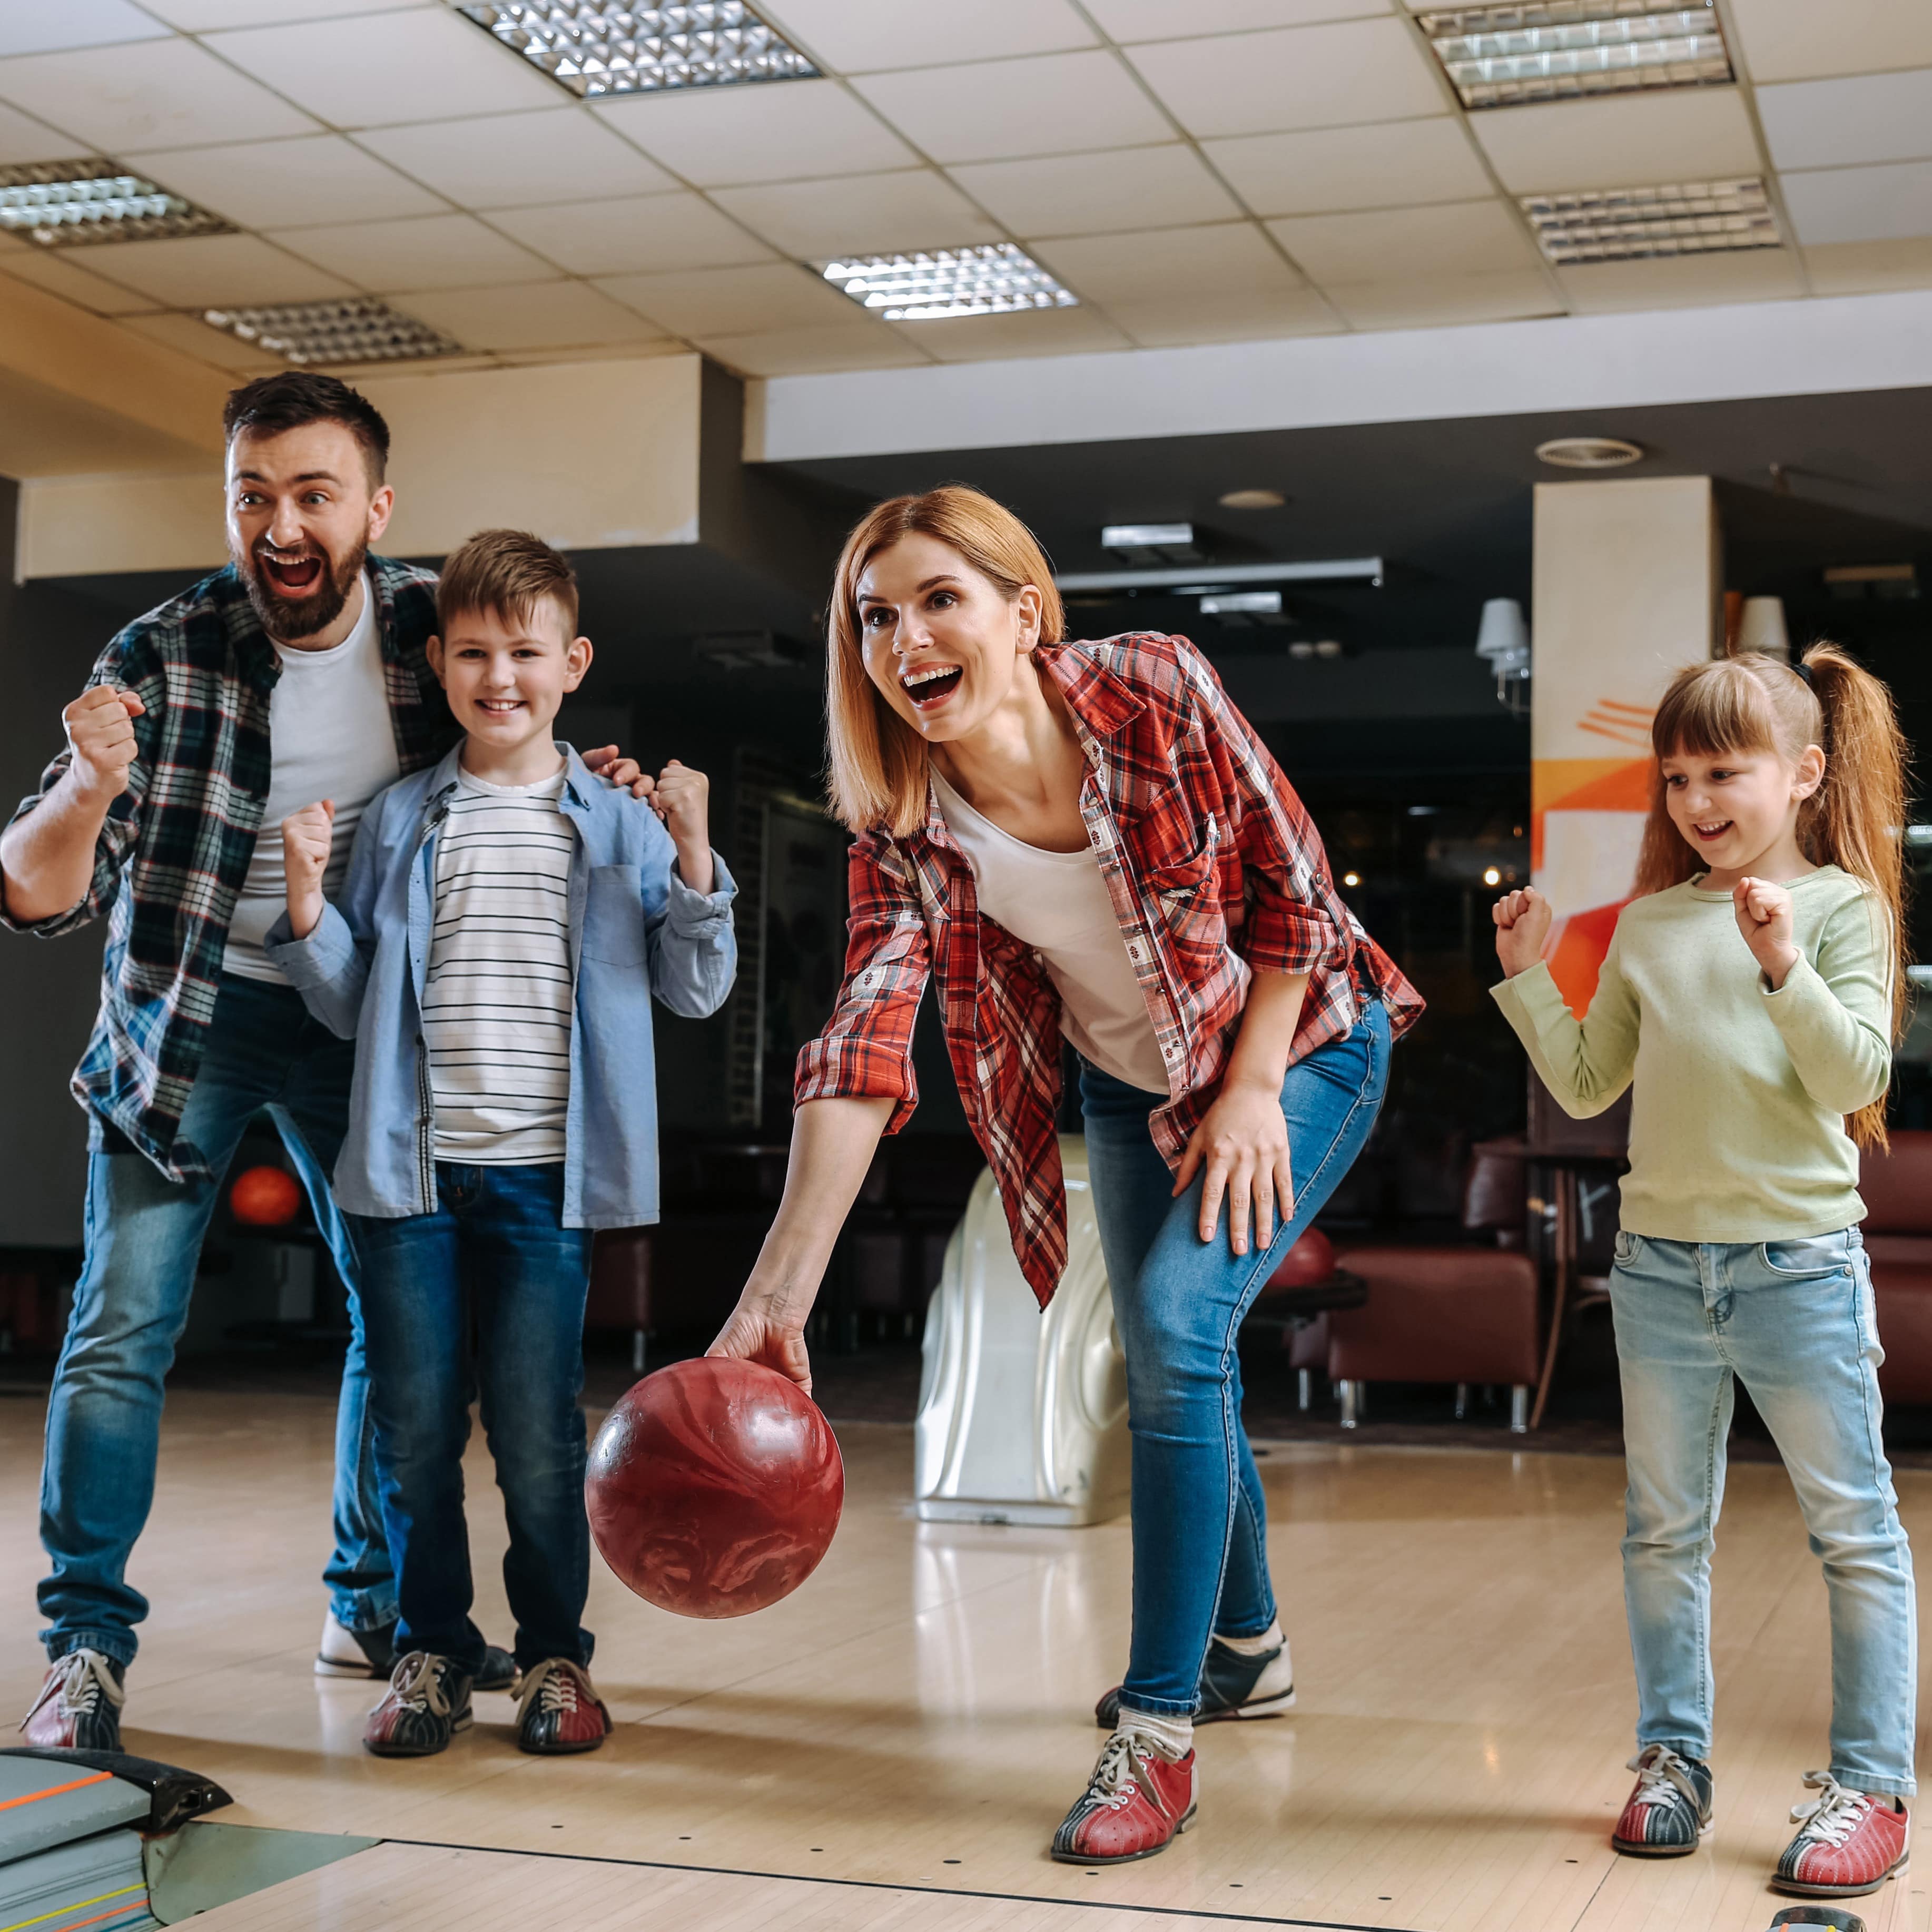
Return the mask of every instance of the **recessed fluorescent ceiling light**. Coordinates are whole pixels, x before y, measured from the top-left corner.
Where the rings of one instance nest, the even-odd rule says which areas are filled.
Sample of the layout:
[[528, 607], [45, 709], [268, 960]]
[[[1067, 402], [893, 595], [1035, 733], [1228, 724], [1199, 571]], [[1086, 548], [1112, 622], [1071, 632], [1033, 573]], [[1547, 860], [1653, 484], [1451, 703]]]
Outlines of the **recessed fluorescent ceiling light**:
[[1010, 242], [827, 262], [821, 272], [855, 301], [890, 321], [916, 321], [1078, 305], [1078, 298], [1026, 254]]
[[1646, 453], [1641, 446], [1624, 440], [1605, 436], [1577, 436], [1553, 439], [1538, 445], [1534, 453], [1539, 460], [1554, 466], [1587, 470], [1618, 467], [1642, 460]]
[[516, 0], [494, 0], [494, 4], [461, 4], [458, 10], [578, 96], [595, 97], [816, 77], [820, 71], [810, 60], [740, 0], [709, 0], [704, 4], [628, 8], [583, 0], [558, 0], [554, 4], [516, 4]]
[[1762, 179], [1749, 178], [1524, 196], [1520, 200], [1546, 256], [1557, 266], [1642, 258], [1681, 256], [1779, 247], [1780, 238]]
[[0, 228], [23, 234], [46, 247], [62, 247], [234, 232], [229, 223], [108, 159], [93, 159], [0, 167]]
[[451, 338], [373, 298], [273, 306], [206, 310], [205, 321], [298, 364], [346, 364], [409, 360], [461, 353], [461, 346]]
[[1660, 7], [1654, 0], [1525, 0], [1523, 3], [1424, 13], [1419, 20], [1465, 107], [1480, 109], [1653, 88], [1727, 83], [1734, 79], [1713, 0], [1675, 8]]

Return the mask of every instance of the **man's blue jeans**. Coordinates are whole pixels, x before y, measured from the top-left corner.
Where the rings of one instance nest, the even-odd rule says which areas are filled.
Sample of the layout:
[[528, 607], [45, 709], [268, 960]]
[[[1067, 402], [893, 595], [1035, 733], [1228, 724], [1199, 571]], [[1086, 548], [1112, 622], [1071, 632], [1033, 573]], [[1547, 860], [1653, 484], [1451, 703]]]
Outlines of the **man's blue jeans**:
[[474, 1600], [461, 1470], [472, 1395], [480, 1388], [482, 1418], [505, 1502], [509, 1539], [502, 1574], [516, 1630], [515, 1660], [522, 1670], [556, 1657], [588, 1665], [593, 1640], [580, 1623], [589, 1588], [589, 1533], [583, 1496], [587, 1448], [581, 1407], [582, 1346], [592, 1234], [561, 1226], [565, 1166], [438, 1165], [436, 1210], [397, 1220], [351, 1216], [362, 1257], [370, 1390], [385, 1523], [395, 1564], [400, 1616], [396, 1647], [447, 1656], [473, 1676], [484, 1662], [484, 1639], [469, 1614]]
[[1148, 1115], [1166, 1097], [1133, 1088], [1083, 1063], [1081, 1088], [1090, 1182], [1126, 1371], [1132, 1445], [1132, 1630], [1122, 1705], [1159, 1715], [1192, 1715], [1198, 1707], [1198, 1683], [1212, 1635], [1258, 1636], [1273, 1624], [1276, 1610], [1267, 1565], [1264, 1498], [1241, 1421], [1237, 1336], [1242, 1319], [1292, 1243], [1304, 1232], [1363, 1148], [1386, 1091], [1390, 1038], [1386, 1008], [1367, 1004], [1349, 1038], [1322, 1046], [1289, 1069], [1282, 1091], [1295, 1192], [1292, 1216], [1280, 1221], [1270, 1246], [1238, 1256], [1229, 1250], [1226, 1208], [1215, 1238], [1203, 1244], [1197, 1231], [1202, 1178], [1178, 1200], [1171, 1198], [1173, 1178], [1150, 1134]]
[[1662, 1743], [1684, 1756], [1708, 1761], [1713, 1748], [1709, 1573], [1736, 1380], [1741, 1378], [1784, 1460], [1827, 1586], [1832, 1636], [1833, 1703], [1829, 1770], [1848, 1789], [1909, 1797], [1914, 1791], [1916, 1657], [1916, 1597], [1911, 1557], [1882, 1442], [1876, 1368], [1881, 1360], [1867, 1255], [1854, 1228], [1814, 1239], [1755, 1244], [1690, 1244], [1619, 1233], [1610, 1290], [1622, 1385], [1628, 1484], [1624, 1563], [1628, 1615], [1639, 1694], [1639, 1748]]
[[[152, 1506], [164, 1381], [188, 1316], [203, 1237], [220, 1196], [221, 1180], [172, 1183], [123, 1138], [97, 1120], [92, 1131], [85, 1220], [86, 1259], [50, 1400], [41, 1497], [40, 1536], [53, 1567], [38, 1592], [50, 1656], [86, 1646], [130, 1664], [148, 1602], [124, 1580], [128, 1562]], [[327, 1185], [345, 1130], [354, 1049], [309, 1018], [298, 993], [286, 987], [227, 976], [221, 980], [205, 1056], [180, 1129], [222, 1177], [252, 1116], [266, 1108], [294, 1162], [348, 1292], [351, 1331], [337, 1412], [333, 1549], [323, 1576], [334, 1615], [351, 1629], [380, 1628], [394, 1616], [390, 1565], [381, 1532], [369, 1430], [355, 1252]]]

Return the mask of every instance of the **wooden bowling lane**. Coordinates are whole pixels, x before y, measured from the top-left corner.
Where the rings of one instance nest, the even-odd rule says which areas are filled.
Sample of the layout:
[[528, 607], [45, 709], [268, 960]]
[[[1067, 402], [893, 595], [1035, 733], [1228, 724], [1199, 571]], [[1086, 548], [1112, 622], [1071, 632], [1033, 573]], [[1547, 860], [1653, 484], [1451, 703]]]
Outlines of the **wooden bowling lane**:
[[[1202, 1821], [1162, 1858], [1097, 1874], [1049, 1862], [1044, 1846], [1098, 1747], [1090, 1707], [1125, 1654], [1129, 1546], [1123, 1525], [1072, 1533], [917, 1525], [909, 1515], [910, 1432], [874, 1426], [842, 1430], [850, 1481], [847, 1519], [825, 1565], [799, 1594], [744, 1622], [689, 1622], [650, 1610], [599, 1572], [587, 1621], [600, 1636], [595, 1671], [620, 1721], [606, 1749], [580, 1760], [535, 1760], [514, 1751], [508, 1698], [480, 1698], [477, 1729], [434, 1760], [379, 1762], [358, 1744], [374, 1685], [313, 1678], [328, 1491], [328, 1408], [310, 1399], [189, 1393], [170, 1401], [157, 1510], [133, 1574], [156, 1604], [130, 1684], [129, 1747], [209, 1772], [236, 1794], [234, 1822], [658, 1867], [701, 1867], [833, 1888], [846, 1902], [796, 1906], [808, 1924], [844, 1924], [866, 1885], [904, 1892], [1036, 1899], [1090, 1924], [1150, 1912], [1453, 1932], [1762, 1932], [1780, 1902], [1764, 1887], [1804, 1768], [1822, 1761], [1828, 1688], [1823, 1590], [1780, 1470], [1735, 1468], [1717, 1563], [1718, 1833], [1696, 1858], [1658, 1864], [1616, 1859], [1605, 1838], [1626, 1790], [1633, 1702], [1618, 1580], [1622, 1468], [1612, 1460], [1474, 1450], [1278, 1446], [1261, 1463], [1274, 1510], [1271, 1560], [1298, 1661], [1300, 1707], [1282, 1721], [1203, 1729]], [[0, 1401], [0, 1695], [24, 1708], [41, 1671], [32, 1604], [39, 1406]], [[501, 1506], [482, 1460], [469, 1470], [482, 1622], [502, 1637]], [[1910, 1879], [1858, 1906], [1871, 1932], [1929, 1932], [1925, 1880]], [[1932, 1534], [1932, 1475], [1900, 1478], [1908, 1526]], [[1005, 1924], [1015, 1908], [986, 1906], [983, 1917], [916, 1922]]]

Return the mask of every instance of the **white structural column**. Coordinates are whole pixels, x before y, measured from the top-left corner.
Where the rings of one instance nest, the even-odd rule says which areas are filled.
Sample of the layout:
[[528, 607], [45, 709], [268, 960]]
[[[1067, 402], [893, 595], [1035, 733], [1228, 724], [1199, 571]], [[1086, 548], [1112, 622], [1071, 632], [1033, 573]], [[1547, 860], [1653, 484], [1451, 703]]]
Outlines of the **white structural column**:
[[1721, 572], [1716, 510], [1709, 478], [1581, 482], [1538, 485], [1534, 495], [1532, 866], [1535, 884], [1550, 898], [1557, 916], [1548, 952], [1552, 970], [1574, 1011], [1587, 1007], [1618, 910], [1630, 896], [1650, 788], [1652, 716], [1670, 677], [1682, 666], [1708, 657], [1720, 631]]

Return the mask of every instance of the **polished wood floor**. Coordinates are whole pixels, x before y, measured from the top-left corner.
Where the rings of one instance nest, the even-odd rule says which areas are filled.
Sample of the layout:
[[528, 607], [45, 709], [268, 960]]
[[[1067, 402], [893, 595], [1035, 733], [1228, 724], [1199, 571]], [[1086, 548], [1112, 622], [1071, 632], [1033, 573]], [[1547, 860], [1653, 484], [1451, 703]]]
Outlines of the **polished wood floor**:
[[[588, 1621], [600, 1635], [595, 1672], [620, 1723], [603, 1751], [577, 1760], [533, 1761], [514, 1750], [508, 1698], [479, 1698], [477, 1728], [436, 1760], [373, 1760], [357, 1744], [373, 1686], [313, 1678], [328, 1504], [330, 1408], [315, 1398], [187, 1392], [170, 1400], [157, 1505], [131, 1578], [153, 1600], [124, 1723], [129, 1748], [211, 1774], [235, 1795], [230, 1822], [382, 1837], [384, 1846], [208, 1916], [210, 1932], [515, 1925], [714, 1932], [754, 1925], [1184, 1932], [1208, 1918], [1471, 1932], [1760, 1932], [1782, 1902], [1764, 1887], [1804, 1769], [1825, 1760], [1828, 1680], [1824, 1592], [1781, 1469], [1735, 1466], [1717, 1564], [1718, 1830], [1703, 1854], [1660, 1865], [1616, 1859], [1605, 1837], [1626, 1789], [1633, 1700], [1618, 1582], [1621, 1465], [1610, 1459], [1479, 1450], [1276, 1447], [1262, 1462], [1274, 1515], [1271, 1556], [1301, 1680], [1299, 1709], [1284, 1720], [1203, 1730], [1201, 1822], [1161, 1858], [1096, 1874], [1048, 1861], [1044, 1846], [1098, 1746], [1089, 1708], [1123, 1660], [1129, 1547], [1124, 1524], [1072, 1532], [917, 1526], [909, 1516], [910, 1432], [862, 1424], [842, 1430], [850, 1486], [845, 1522], [826, 1564], [796, 1597], [744, 1622], [687, 1622], [649, 1609], [598, 1570]], [[40, 1675], [33, 1600], [40, 1405], [0, 1400], [0, 1708], [24, 1708]], [[482, 1620], [502, 1637], [501, 1512], [485, 1462], [470, 1471]], [[1873, 1932], [1928, 1932], [1930, 1864], [1857, 1906]], [[1908, 1527], [1932, 1538], [1932, 1473], [1900, 1478]]]

